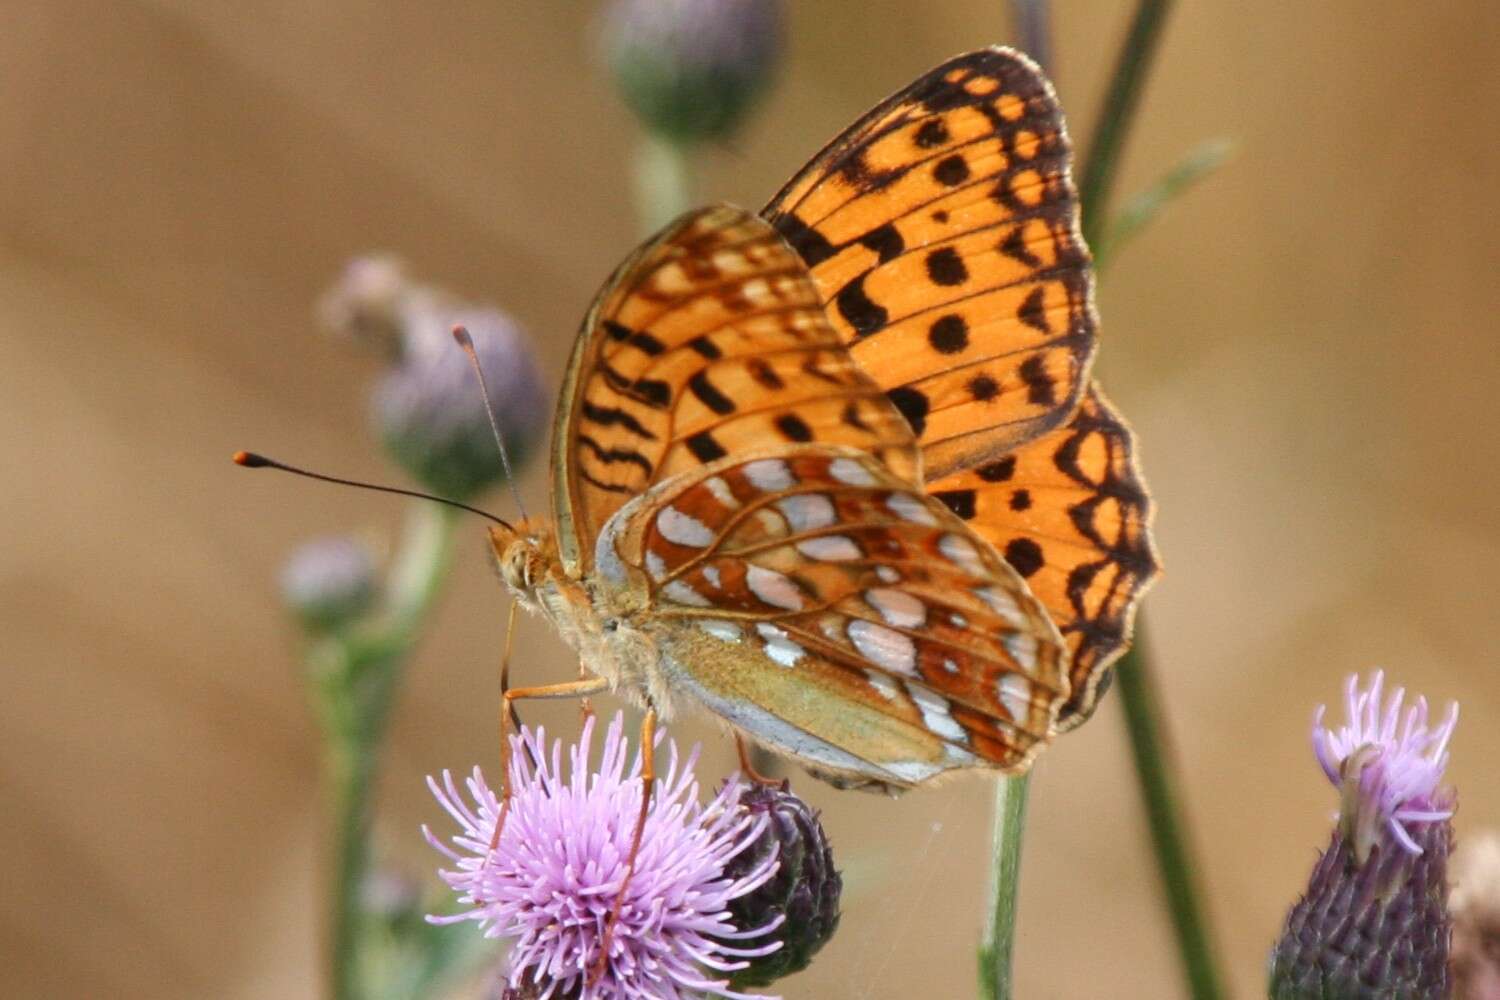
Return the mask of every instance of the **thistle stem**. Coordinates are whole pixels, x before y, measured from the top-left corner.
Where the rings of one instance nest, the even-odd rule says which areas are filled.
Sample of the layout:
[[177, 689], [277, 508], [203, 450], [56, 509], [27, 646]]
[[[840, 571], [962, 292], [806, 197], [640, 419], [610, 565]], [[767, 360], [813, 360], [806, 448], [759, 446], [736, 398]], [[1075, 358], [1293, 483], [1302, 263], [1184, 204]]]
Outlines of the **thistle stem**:
[[987, 923], [979, 956], [980, 996], [985, 1000], [1009, 1000], [1012, 990], [1012, 972], [1011, 965], [1018, 901], [1022, 837], [1029, 786], [1029, 775], [1000, 778], [996, 784], [992, 841], [992, 860]]
[[646, 231], [651, 234], [691, 208], [693, 201], [690, 158], [688, 150], [683, 144], [647, 131], [641, 137], [635, 156], [634, 173], [636, 214]]
[[1133, 122], [1146, 77], [1156, 52], [1166, 17], [1172, 5], [1170, 0], [1141, 0], [1117, 59], [1101, 113], [1093, 132], [1079, 182], [1079, 193], [1083, 216], [1082, 225], [1085, 241], [1092, 246], [1098, 239], [1109, 216], [1108, 205], [1124, 144]]
[[424, 501], [411, 508], [401, 546], [388, 582], [386, 612], [371, 629], [328, 637], [309, 649], [307, 659], [325, 739], [325, 784], [331, 808], [331, 863], [329, 895], [329, 995], [335, 1000], [360, 1000], [361, 893], [369, 867], [371, 803], [385, 727], [404, 663], [447, 576], [453, 549], [454, 511]]
[[1114, 665], [1116, 684], [1124, 711], [1134, 767], [1148, 821], [1153, 850], [1173, 928], [1183, 972], [1194, 1000], [1214, 1000], [1224, 996], [1222, 973], [1218, 967], [1207, 918], [1200, 900], [1194, 864], [1180, 807], [1170, 749], [1165, 736], [1165, 723], [1141, 628], [1137, 625], [1134, 646]]

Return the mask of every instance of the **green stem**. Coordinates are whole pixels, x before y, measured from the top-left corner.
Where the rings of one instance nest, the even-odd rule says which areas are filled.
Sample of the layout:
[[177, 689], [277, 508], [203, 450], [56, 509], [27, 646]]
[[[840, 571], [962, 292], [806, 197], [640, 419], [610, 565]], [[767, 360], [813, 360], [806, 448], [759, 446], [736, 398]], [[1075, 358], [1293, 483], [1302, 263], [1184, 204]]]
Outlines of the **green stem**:
[[1137, 108], [1145, 80], [1159, 43], [1161, 31], [1172, 4], [1170, 0], [1141, 0], [1119, 54], [1099, 118], [1094, 130], [1079, 182], [1079, 193], [1083, 216], [1082, 228], [1086, 242], [1093, 246], [1109, 216], [1108, 204], [1117, 173], [1117, 166]]
[[1030, 776], [1000, 777], [996, 785], [992, 842], [992, 863], [988, 914], [983, 943], [979, 952], [980, 996], [985, 1000], [1010, 1000], [1012, 984], [1011, 964], [1018, 900], [1022, 838]]
[[371, 802], [385, 727], [405, 661], [447, 576], [452, 557], [455, 514], [451, 509], [424, 501], [411, 509], [400, 548], [388, 581], [386, 612], [371, 628], [325, 638], [308, 650], [308, 663], [326, 743], [325, 780], [332, 809], [329, 938], [330, 996], [335, 1000], [358, 1000], [362, 995], [360, 948], [362, 943], [360, 894], [369, 869]]
[[1202, 906], [1195, 876], [1196, 871], [1179, 805], [1177, 781], [1165, 735], [1165, 723], [1141, 628], [1137, 626], [1133, 648], [1113, 667], [1126, 720], [1133, 760], [1147, 818], [1153, 849], [1190, 995], [1197, 1000], [1214, 1000], [1225, 995], [1206, 916]]
[[636, 214], [646, 232], [654, 232], [691, 208], [693, 203], [691, 167], [688, 149], [682, 144], [647, 131], [643, 134], [637, 149], [634, 170]]

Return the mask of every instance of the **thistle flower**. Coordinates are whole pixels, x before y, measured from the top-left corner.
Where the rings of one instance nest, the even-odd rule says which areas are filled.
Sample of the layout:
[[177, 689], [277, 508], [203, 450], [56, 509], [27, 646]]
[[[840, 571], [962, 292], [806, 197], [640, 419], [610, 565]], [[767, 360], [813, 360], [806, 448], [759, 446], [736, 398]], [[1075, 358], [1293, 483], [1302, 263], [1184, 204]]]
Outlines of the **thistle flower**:
[[314, 631], [330, 631], [350, 622], [369, 609], [377, 595], [377, 573], [374, 559], [366, 547], [348, 536], [330, 536], [308, 542], [296, 549], [283, 567], [281, 575], [281, 587], [284, 600], [308, 629]]
[[1500, 995], [1500, 835], [1490, 832], [1467, 841], [1456, 853], [1452, 870], [1453, 889], [1450, 901], [1453, 929], [1452, 951], [1450, 963], [1455, 996], [1464, 1000], [1493, 1000]]
[[476, 767], [462, 793], [449, 773], [428, 784], [461, 829], [447, 846], [424, 827], [427, 840], [454, 865], [439, 872], [466, 908], [455, 915], [428, 918], [437, 924], [475, 920], [487, 936], [511, 939], [508, 986], [536, 985], [539, 1000], [576, 996], [583, 1000], [674, 1000], [696, 996], [743, 997], [727, 988], [727, 975], [779, 944], [736, 944], [764, 939], [780, 922], [742, 928], [731, 922], [729, 904], [769, 881], [778, 866], [773, 855], [742, 874], [728, 875], [727, 865], [760, 837], [769, 820], [739, 808], [745, 785], [731, 780], [706, 806], [699, 803], [695, 768], [697, 749], [683, 762], [674, 743], [667, 741], [667, 766], [656, 786], [629, 886], [612, 933], [602, 976], [591, 983], [609, 918], [625, 874], [642, 794], [640, 753], [627, 771], [622, 717], [618, 713], [608, 729], [598, 770], [588, 767], [595, 720], [586, 721], [580, 742], [569, 751], [569, 773], [564, 776], [561, 741], [553, 742], [549, 758], [544, 732], [525, 729], [513, 739], [509, 779], [512, 795], [498, 845], [489, 850], [501, 804]]
[[414, 296], [403, 310], [400, 362], [378, 383], [373, 398], [374, 421], [389, 454], [426, 487], [443, 496], [464, 500], [499, 480], [505, 470], [486, 415], [481, 387], [466, 357], [452, 340], [452, 326], [462, 324], [468, 329], [488, 383], [495, 412], [514, 466], [518, 468], [541, 435], [549, 412], [538, 366], [527, 336], [516, 322], [498, 309], [454, 306], [435, 293]]
[[784, 35], [784, 7], [780, 0], [617, 0], [605, 11], [604, 54], [625, 100], [648, 128], [665, 138], [684, 144], [725, 139], [734, 132], [751, 104], [763, 92], [781, 55]]
[[753, 785], [741, 799], [742, 807], [752, 815], [764, 815], [769, 821], [757, 842], [729, 862], [728, 875], [740, 876], [763, 864], [765, 859], [779, 857], [780, 864], [774, 877], [729, 905], [737, 925], [752, 926], [783, 919], [773, 936], [783, 944], [779, 950], [753, 959], [730, 979], [733, 987], [764, 986], [806, 967], [837, 929], [842, 882], [825, 832], [815, 810], [791, 792], [787, 781], [779, 787]]
[[1347, 722], [1336, 730], [1323, 727], [1324, 707], [1315, 713], [1312, 740], [1315, 753], [1328, 779], [1341, 791], [1341, 805], [1332, 842], [1316, 864], [1306, 892], [1290, 912], [1270, 961], [1270, 995], [1278, 1000], [1313, 998], [1438, 998], [1448, 996], [1447, 965], [1450, 931], [1447, 913], [1446, 864], [1452, 841], [1453, 792], [1440, 787], [1458, 709], [1454, 704], [1440, 724], [1430, 726], [1425, 698], [1407, 708], [1404, 689], [1397, 689], [1382, 703], [1383, 673], [1377, 672], [1367, 690], [1352, 676], [1346, 687]]

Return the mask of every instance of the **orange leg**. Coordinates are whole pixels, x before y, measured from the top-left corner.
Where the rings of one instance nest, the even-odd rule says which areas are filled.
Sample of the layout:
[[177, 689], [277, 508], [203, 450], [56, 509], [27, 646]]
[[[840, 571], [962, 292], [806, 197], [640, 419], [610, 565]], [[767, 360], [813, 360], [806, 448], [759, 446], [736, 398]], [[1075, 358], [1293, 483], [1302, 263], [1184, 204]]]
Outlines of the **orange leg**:
[[654, 743], [657, 717], [655, 707], [648, 707], [642, 719], [640, 742], [642, 762], [642, 793], [641, 804], [634, 830], [625, 875], [606, 923], [598, 959], [589, 979], [590, 984], [596, 983], [603, 974], [609, 954], [613, 935], [633, 875], [654, 788]]
[[751, 781], [757, 784], [775, 787], [783, 784], [783, 780], [762, 774], [754, 765], [752, 761], [752, 752], [743, 736], [736, 732], [735, 737], [738, 756], [742, 773]]

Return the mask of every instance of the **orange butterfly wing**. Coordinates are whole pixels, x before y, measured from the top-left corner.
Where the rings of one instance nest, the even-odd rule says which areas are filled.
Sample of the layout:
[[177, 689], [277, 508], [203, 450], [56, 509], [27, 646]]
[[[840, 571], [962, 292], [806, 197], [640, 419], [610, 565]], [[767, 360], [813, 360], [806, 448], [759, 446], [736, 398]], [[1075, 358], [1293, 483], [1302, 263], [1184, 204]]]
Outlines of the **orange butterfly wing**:
[[671, 693], [686, 691], [753, 736], [839, 779], [897, 786], [911, 785], [949, 768], [982, 766], [1021, 771], [1052, 734], [1056, 714], [1068, 695], [1065, 646], [1055, 627], [1014, 570], [943, 505], [900, 479], [866, 453], [809, 443], [721, 461], [663, 484], [625, 508], [601, 536], [596, 564], [607, 582], [638, 586], [648, 597], [642, 625], [666, 656]]
[[732, 206], [716, 205], [686, 214], [630, 256], [604, 286], [584, 320], [562, 389], [553, 441], [553, 497], [561, 558], [569, 575], [579, 579], [588, 573], [594, 539], [612, 513], [653, 484], [727, 455], [779, 441], [845, 444], [868, 450], [909, 482], [920, 478], [920, 461], [910, 428], [872, 380], [852, 360], [828, 322], [804, 264], [765, 220]]
[[1066, 421], [1082, 396], [1096, 340], [1090, 257], [1080, 235], [1077, 197], [1070, 173], [1071, 149], [1056, 95], [1034, 62], [1009, 49], [985, 49], [952, 59], [877, 106], [826, 147], [769, 204], [763, 212], [807, 262], [835, 328], [858, 362], [887, 392], [918, 434], [928, 475], [938, 477], [994, 458]]
[[1070, 677], [1072, 692], [1059, 717], [1059, 729], [1071, 729], [1091, 715], [1104, 671], [1127, 648], [1137, 602], [1160, 568], [1149, 529], [1153, 506], [1137, 469], [1131, 433], [1095, 385], [1091, 387], [1070, 423], [992, 462], [929, 483], [929, 491], [1007, 558], [1056, 621], [1071, 651]]

